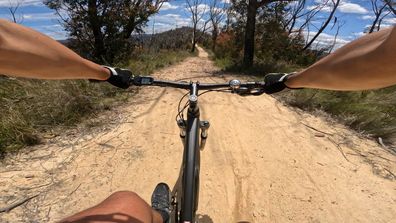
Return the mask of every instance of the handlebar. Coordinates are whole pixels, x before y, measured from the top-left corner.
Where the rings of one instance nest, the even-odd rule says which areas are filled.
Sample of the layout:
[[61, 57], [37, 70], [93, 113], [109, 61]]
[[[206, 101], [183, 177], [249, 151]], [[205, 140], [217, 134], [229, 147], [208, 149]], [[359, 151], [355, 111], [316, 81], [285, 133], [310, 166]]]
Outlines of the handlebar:
[[[229, 90], [233, 93], [237, 93], [243, 95], [260, 95], [264, 92], [265, 86], [265, 82], [247, 82], [243, 83], [238, 80], [232, 80], [227, 83], [202, 83], [196, 82], [197, 90]], [[152, 77], [148, 76], [136, 76], [131, 79], [130, 84], [136, 86], [148, 86], [169, 87], [189, 90], [194, 82], [182, 82], [162, 80], [156, 80]]]

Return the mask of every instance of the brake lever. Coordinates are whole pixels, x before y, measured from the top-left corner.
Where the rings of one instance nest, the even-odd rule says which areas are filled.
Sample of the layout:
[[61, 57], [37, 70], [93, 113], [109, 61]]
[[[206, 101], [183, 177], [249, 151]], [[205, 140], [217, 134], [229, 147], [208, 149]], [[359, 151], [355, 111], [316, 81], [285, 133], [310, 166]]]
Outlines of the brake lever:
[[255, 96], [259, 96], [265, 93], [266, 92], [262, 89], [254, 89], [254, 91], [251, 91], [251, 95]]
[[237, 94], [239, 95], [242, 96], [248, 96], [250, 91], [249, 90], [249, 89], [245, 87], [241, 87], [241, 88], [236, 89], [231, 92]]
[[235, 93], [241, 96], [259, 96], [263, 94], [264, 93], [265, 93], [263, 89], [259, 88], [255, 88], [251, 89], [247, 88], [240, 88], [236, 90], [232, 93]]

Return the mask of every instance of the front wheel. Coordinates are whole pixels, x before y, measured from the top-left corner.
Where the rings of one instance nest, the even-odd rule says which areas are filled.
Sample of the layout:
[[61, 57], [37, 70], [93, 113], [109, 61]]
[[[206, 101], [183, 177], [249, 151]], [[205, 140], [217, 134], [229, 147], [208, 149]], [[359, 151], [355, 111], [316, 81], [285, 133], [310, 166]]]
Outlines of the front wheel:
[[183, 191], [183, 195], [181, 199], [181, 222], [186, 221], [196, 222], [195, 221], [196, 212], [198, 208], [199, 194], [199, 189], [200, 161], [200, 152], [199, 148], [196, 148], [196, 153], [194, 158], [195, 162], [193, 163], [186, 163], [191, 165], [185, 167], [183, 173]]
[[186, 141], [183, 156], [183, 163], [182, 188], [181, 211], [181, 217], [180, 222], [195, 222], [195, 214], [198, 207], [199, 180], [200, 154], [199, 142], [200, 132], [200, 122], [198, 117], [193, 117], [195, 114], [190, 113], [190, 109], [189, 111], [187, 120], [186, 137]]
[[[195, 166], [195, 193], [194, 197], [195, 203], [193, 219], [195, 219], [195, 215], [198, 208], [199, 198], [199, 194], [200, 178], [199, 180], [200, 174], [200, 166], [199, 164]], [[199, 157], [198, 155], [197, 162], [200, 162]]]

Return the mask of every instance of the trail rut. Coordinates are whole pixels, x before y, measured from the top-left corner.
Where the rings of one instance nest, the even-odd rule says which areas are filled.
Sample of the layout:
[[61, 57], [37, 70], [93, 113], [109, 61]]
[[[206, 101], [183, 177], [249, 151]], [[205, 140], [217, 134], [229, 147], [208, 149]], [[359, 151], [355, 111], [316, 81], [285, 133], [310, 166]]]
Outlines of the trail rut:
[[[219, 93], [209, 93], [200, 97], [201, 117], [212, 122], [206, 147], [201, 154], [201, 181], [198, 223], [222, 222], [395, 222], [396, 216], [396, 162], [395, 155], [386, 151], [374, 142], [358, 135], [340, 124], [290, 108], [270, 96], [248, 97]], [[173, 186], [177, 180], [182, 154], [182, 148], [175, 119], [177, 104], [184, 92], [182, 90], [150, 88], [142, 89], [126, 106], [117, 108], [103, 114], [110, 123], [86, 132], [78, 128], [40, 145], [6, 159], [0, 166], [0, 208], [31, 196], [37, 196], [7, 213], [0, 213], [0, 222], [52, 222], [98, 203], [115, 191], [124, 190], [135, 191], [148, 201], [156, 184], [162, 181]], [[184, 62], [154, 73], [156, 77], [172, 80], [199, 80], [205, 82], [221, 82], [233, 78], [219, 72], [210, 61], [206, 53], [200, 48], [200, 57], [187, 58]], [[326, 133], [318, 132], [308, 126], [318, 129]]]

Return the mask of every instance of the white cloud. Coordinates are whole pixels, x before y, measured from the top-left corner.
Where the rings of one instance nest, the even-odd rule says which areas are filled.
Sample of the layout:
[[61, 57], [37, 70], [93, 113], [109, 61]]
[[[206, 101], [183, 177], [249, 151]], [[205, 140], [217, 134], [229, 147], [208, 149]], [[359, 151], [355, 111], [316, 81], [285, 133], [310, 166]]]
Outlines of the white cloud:
[[375, 19], [375, 16], [371, 15], [364, 15], [366, 16], [362, 16], [361, 19], [366, 20], [371, 20]]
[[203, 13], [209, 10], [210, 6], [209, 8], [209, 5], [205, 4], [199, 4], [198, 7], [198, 11], [199, 13]]
[[355, 32], [357, 33], [352, 33], [354, 39], [359, 38], [367, 34], [363, 32]]
[[178, 14], [167, 14], [165, 15], [157, 15], [156, 18], [156, 22], [164, 23], [165, 24], [169, 24], [175, 26], [186, 26], [190, 24], [190, 18], [185, 18]]
[[67, 39], [67, 34], [63, 29], [63, 27], [59, 24], [56, 24], [52, 25], [46, 25], [33, 27], [33, 29], [34, 29], [57, 40], [63, 40]]
[[[380, 28], [381, 30], [387, 28], [391, 27], [395, 25], [396, 25], [396, 18], [384, 18], [382, 22]], [[372, 26], [372, 24], [367, 24], [364, 28], [365, 31], [367, 32]], [[377, 31], [378, 27], [378, 23], [374, 29], [374, 31]]]
[[[206, 4], [200, 4], [196, 6], [194, 5], [192, 5], [192, 8], [195, 12], [195, 7], [197, 7], [197, 11], [199, 14], [206, 13], [209, 11], [210, 6]], [[186, 11], [189, 13], [190, 13], [190, 8], [186, 3], [184, 6]]]
[[[356, 3], [352, 3], [347, 1], [341, 1], [339, 5], [337, 10], [344, 13], [359, 14], [365, 14], [370, 12], [367, 9], [360, 5]], [[322, 8], [322, 11], [326, 12], [330, 12], [332, 9], [332, 5], [331, 0], [327, 5]], [[323, 1], [315, 0], [315, 3], [321, 5], [319, 4], [323, 4]], [[317, 6], [313, 5], [308, 7], [309, 10], [313, 9]]]
[[185, 26], [189, 26], [191, 21], [190, 18], [183, 17], [179, 14], [166, 14], [164, 15], [158, 14], [150, 18], [150, 22], [146, 28], [145, 27], [145, 32], [147, 33], [151, 33], [152, 31], [153, 22], [155, 21], [154, 26], [155, 33], [157, 33], [167, 31], [172, 29], [179, 28]]
[[[332, 46], [334, 43], [335, 36], [330, 34], [322, 33], [321, 34], [314, 42], [311, 47], [314, 48], [320, 48], [325, 47]], [[335, 50], [343, 46], [351, 41], [351, 40], [347, 39], [349, 38], [338, 36], [335, 44], [334, 49]], [[306, 38], [308, 37], [310, 39], [318, 32], [309, 32], [309, 34], [308, 36], [308, 32], [304, 32], [305, 39]]]
[[169, 14], [156, 16], [160, 18], [167, 17], [175, 19], [175, 18], [179, 18], [182, 16], [179, 14], [170, 14], [172, 13]]
[[388, 24], [383, 24], [382, 26], [381, 24], [380, 30], [392, 27], [394, 25]]
[[19, 1], [20, 6], [38, 5], [43, 5], [43, 1], [41, 0], [9, 0], [0, 0], [0, 7], [5, 7], [14, 6], [18, 4]]
[[396, 18], [386, 18], [382, 21], [389, 24], [396, 24]]
[[169, 2], [164, 2], [161, 8], [162, 11], [174, 9], [178, 9], [179, 7], [180, 6], [170, 4]]
[[368, 13], [368, 10], [362, 6], [358, 4], [354, 3], [348, 3], [344, 2], [346, 3], [340, 3], [339, 10], [344, 13], [364, 14]]
[[23, 14], [23, 18], [26, 22], [26, 20], [31, 21], [45, 20], [58, 19], [59, 17], [53, 13], [34, 13], [30, 14]]

